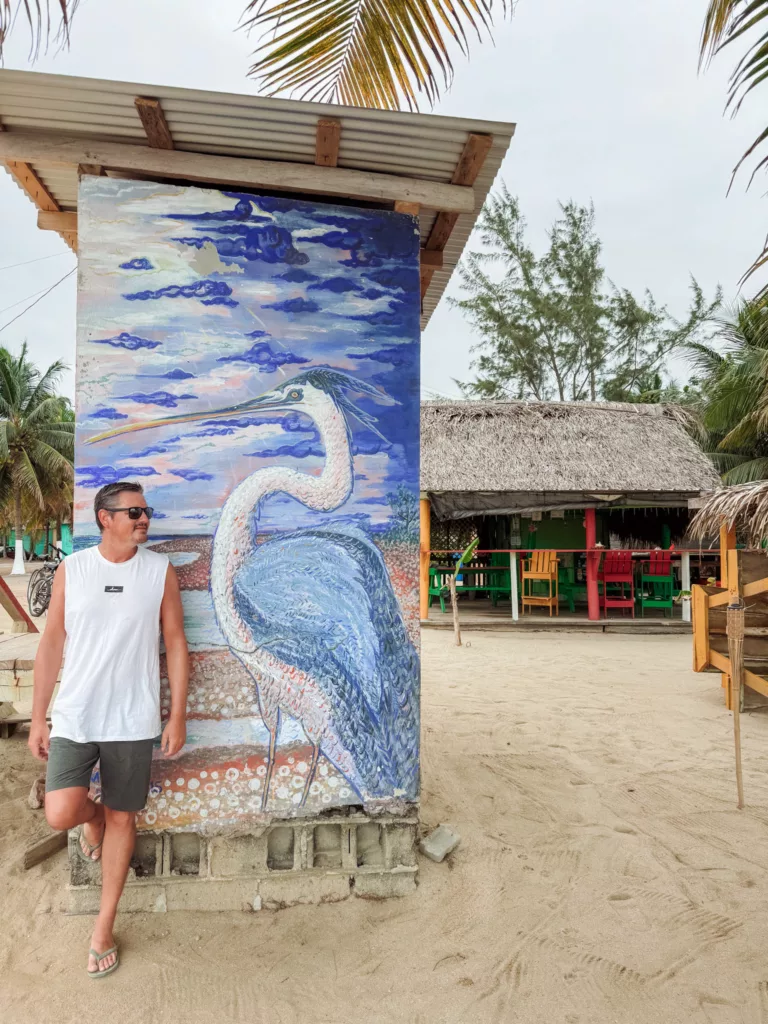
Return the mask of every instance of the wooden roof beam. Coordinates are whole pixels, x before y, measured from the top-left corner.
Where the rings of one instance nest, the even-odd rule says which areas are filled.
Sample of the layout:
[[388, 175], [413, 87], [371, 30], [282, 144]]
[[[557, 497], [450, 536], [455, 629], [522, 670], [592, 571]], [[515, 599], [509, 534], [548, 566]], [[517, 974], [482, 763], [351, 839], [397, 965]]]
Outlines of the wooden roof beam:
[[38, 212], [37, 225], [40, 230], [52, 230], [61, 233], [77, 233], [78, 227], [78, 213], [63, 211], [55, 212], [41, 211]]
[[160, 101], [155, 98], [137, 96], [134, 100], [135, 105], [143, 126], [150, 147], [165, 150], [175, 150], [174, 142], [163, 111]]
[[[493, 135], [470, 133], [468, 137], [452, 178], [452, 185], [471, 186], [475, 183], [493, 143]], [[444, 250], [458, 219], [458, 212], [441, 211], [436, 218], [426, 244], [426, 250], [437, 251]], [[432, 278], [435, 269], [426, 268], [422, 271], [421, 284], [421, 295], [423, 300]]]
[[[23, 161], [5, 160], [5, 166], [15, 181], [41, 212], [55, 215], [61, 212], [58, 204], [34, 170], [30, 163]], [[57, 229], [63, 240], [73, 252], [77, 253], [77, 236], [70, 230]]]
[[338, 161], [341, 131], [341, 124], [338, 119], [322, 118], [317, 121], [316, 136], [315, 164], [324, 167], [337, 167]]
[[0, 159], [75, 166], [87, 163], [174, 179], [203, 182], [210, 185], [231, 185], [248, 188], [265, 188], [281, 191], [338, 196], [382, 202], [401, 200], [452, 213], [472, 213], [476, 204], [472, 187], [376, 172], [326, 167], [296, 163], [214, 155], [176, 150], [170, 151], [142, 146], [83, 138], [73, 138], [58, 134], [32, 135], [19, 132], [2, 132], [0, 136]]

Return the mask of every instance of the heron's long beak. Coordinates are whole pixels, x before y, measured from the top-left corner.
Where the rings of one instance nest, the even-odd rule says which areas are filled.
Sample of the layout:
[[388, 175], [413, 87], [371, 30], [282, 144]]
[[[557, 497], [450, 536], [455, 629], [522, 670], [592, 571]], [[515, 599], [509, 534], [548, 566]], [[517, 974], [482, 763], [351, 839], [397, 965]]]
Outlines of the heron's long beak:
[[284, 393], [272, 390], [240, 404], [217, 409], [180, 414], [147, 421], [142, 421], [115, 428], [85, 440], [85, 444], [95, 444], [125, 434], [167, 426], [259, 412], [289, 404]]

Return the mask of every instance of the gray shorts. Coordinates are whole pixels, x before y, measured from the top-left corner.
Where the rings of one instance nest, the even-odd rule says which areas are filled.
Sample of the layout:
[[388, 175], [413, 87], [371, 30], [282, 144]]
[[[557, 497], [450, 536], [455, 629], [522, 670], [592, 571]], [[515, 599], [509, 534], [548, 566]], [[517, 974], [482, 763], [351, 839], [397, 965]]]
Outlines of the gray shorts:
[[46, 792], [75, 787], [89, 788], [93, 767], [100, 761], [101, 803], [110, 810], [138, 812], [144, 808], [149, 788], [154, 739], [90, 743], [79, 743], [63, 737], [53, 737], [50, 742], [46, 780]]

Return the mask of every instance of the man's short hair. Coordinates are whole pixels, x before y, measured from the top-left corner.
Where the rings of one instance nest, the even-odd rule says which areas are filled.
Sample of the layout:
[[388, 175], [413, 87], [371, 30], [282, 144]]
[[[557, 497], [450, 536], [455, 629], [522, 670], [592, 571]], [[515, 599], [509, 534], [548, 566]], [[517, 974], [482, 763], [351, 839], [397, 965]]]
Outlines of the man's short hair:
[[97, 493], [94, 500], [94, 513], [99, 531], [103, 532], [104, 528], [99, 518], [99, 514], [101, 510], [111, 511], [116, 507], [116, 498], [120, 493], [129, 492], [143, 495], [143, 487], [139, 482], [122, 481], [104, 485]]

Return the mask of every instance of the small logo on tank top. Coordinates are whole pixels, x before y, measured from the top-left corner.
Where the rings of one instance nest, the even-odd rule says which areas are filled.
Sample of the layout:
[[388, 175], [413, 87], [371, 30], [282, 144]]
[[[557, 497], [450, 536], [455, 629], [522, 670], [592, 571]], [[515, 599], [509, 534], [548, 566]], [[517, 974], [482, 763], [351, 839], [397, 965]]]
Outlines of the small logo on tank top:
[[123, 586], [105, 586], [105, 593], [123, 593]]

